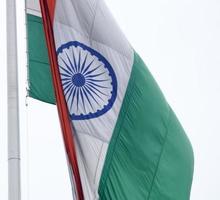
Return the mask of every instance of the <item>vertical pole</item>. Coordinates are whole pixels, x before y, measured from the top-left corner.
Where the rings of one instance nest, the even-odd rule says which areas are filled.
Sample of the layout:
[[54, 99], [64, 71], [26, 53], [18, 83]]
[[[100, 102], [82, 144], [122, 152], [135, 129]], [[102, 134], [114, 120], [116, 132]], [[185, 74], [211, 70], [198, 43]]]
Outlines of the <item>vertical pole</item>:
[[7, 16], [7, 67], [8, 89], [8, 200], [21, 200], [20, 177], [20, 155], [19, 132], [19, 113], [18, 86], [17, 63], [17, 41], [16, 18], [16, 5], [15, 0], [7, 0], [7, 5], [6, 3], [7, 9], [6, 8]]

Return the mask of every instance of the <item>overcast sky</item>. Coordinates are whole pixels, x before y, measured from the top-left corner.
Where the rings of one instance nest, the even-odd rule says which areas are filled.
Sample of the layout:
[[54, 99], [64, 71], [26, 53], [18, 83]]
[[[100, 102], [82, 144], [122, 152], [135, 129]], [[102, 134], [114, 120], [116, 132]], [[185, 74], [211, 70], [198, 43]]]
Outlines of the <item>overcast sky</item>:
[[[195, 156], [195, 169], [191, 200], [220, 200], [220, 195], [219, 185], [220, 175], [220, 103], [220, 11], [220, 0], [158, 0], [154, 1], [138, 0], [133, 1], [123, 0], [106, 0], [116, 19], [127, 37], [135, 49], [142, 57], [160, 86], [169, 103], [176, 113], [188, 135], [192, 143]], [[20, 93], [21, 150], [22, 182], [22, 200], [58, 200], [62, 199], [71, 200], [70, 184], [61, 134], [55, 106], [49, 105], [26, 97], [25, 85], [26, 81], [25, 36], [24, 3], [20, 0], [17, 9], [18, 37], [18, 53]], [[0, 200], [7, 200], [7, 133], [6, 86], [6, 46], [5, 1], [1, 1], [0, 8], [0, 56], [1, 60], [0, 87], [1, 94], [0, 99]], [[28, 102], [28, 108], [24, 105]]]

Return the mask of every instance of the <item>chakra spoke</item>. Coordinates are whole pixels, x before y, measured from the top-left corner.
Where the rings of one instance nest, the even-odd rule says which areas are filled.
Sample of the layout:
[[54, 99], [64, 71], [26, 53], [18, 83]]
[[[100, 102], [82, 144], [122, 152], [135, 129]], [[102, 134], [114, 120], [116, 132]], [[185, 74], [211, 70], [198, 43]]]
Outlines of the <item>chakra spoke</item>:
[[62, 81], [71, 81], [71, 79], [69, 78], [62, 78]]
[[92, 85], [85, 85], [88, 86], [90, 88], [92, 88], [98, 92], [104, 95], [104, 96], [108, 96], [108, 95], [102, 92], [98, 89]]
[[72, 63], [67, 53], [65, 51], [66, 55], [66, 56], [71, 67], [72, 68], [68, 67], [68, 69], [73, 73], [75, 73], [76, 72]]
[[80, 72], [80, 68], [81, 64], [80, 66], [81, 60], [81, 51], [79, 52], [78, 65], [77, 72]]
[[72, 48], [73, 58], [75, 69], [75, 71], [77, 71], [77, 67], [76, 60], [74, 52], [74, 50]]
[[65, 101], [69, 102], [71, 96], [73, 98], [75, 97], [71, 95], [73, 95], [73, 91], [75, 88], [75, 86], [71, 86], [69, 90], [70, 90], [69, 93], [68, 97], [67, 95], [67, 100]]
[[107, 89], [111, 89], [111, 87], [102, 86], [90, 81], [87, 81], [86, 79], [86, 84], [91, 84], [100, 88]]
[[101, 82], [111, 81], [110, 80], [110, 79], [99, 80], [93, 79], [89, 78], [91, 79], [87, 79], [87, 81]]
[[98, 105], [100, 106], [100, 104], [99, 103], [91, 93], [89, 90], [90, 89], [87, 89], [86, 85], [84, 88], [87, 92]]
[[[63, 62], [68, 70], [67, 69], [67, 73], [69, 71], [70, 74], [72, 71], [68, 64], [66, 62], [61, 56], [60, 58]], [[62, 69], [64, 69], [63, 67]], [[66, 70], [65, 69], [65, 71], [66, 71]]]
[[69, 87], [73, 86], [73, 85], [70, 81], [70, 83], [64, 86], [63, 84], [63, 88], [64, 92], [69, 89]]
[[82, 71], [82, 73], [83, 75], [86, 71], [87, 73], [87, 71], [91, 66], [95, 60], [94, 58], [90, 63], [85, 69], [86, 70]]
[[84, 61], [82, 65], [82, 68], [80, 70], [81, 74], [82, 72], [83, 71], [87, 60], [88, 54], [88, 52], [85, 57]]
[[59, 66], [64, 72], [68, 74], [72, 74], [71, 71], [66, 70], [63, 66], [59, 65]]
[[104, 101], [102, 97], [98, 94], [97, 93], [95, 90], [88, 86], [84, 86], [87, 88], [89, 88], [87, 89], [93, 93], [103, 101]]
[[102, 64], [100, 64], [100, 65], [90, 71], [89, 71], [83, 75], [85, 75], [85, 76], [92, 73], [93, 72], [94, 72], [102, 66]]
[[84, 77], [86, 78], [92, 78], [100, 76], [106, 73], [107, 72], [102, 72], [102, 73], [92, 75], [88, 75]]
[[65, 91], [71, 86], [73, 86], [71, 82], [64, 87], [64, 84], [63, 87], [64, 92]]
[[65, 87], [69, 85], [70, 84], [72, 84], [72, 82], [70, 81], [63, 82], [62, 80], [62, 86], [64, 87], [65, 85]]
[[94, 110], [93, 106], [92, 105], [86, 92], [84, 87], [82, 87], [82, 90], [85, 95], [88, 102], [93, 110]]
[[77, 98], [76, 97], [77, 101], [77, 110], [78, 112], [79, 104], [79, 88], [76, 88], [77, 92], [76, 90], [76, 96]]
[[63, 76], [71, 78], [71, 75], [62, 73], [59, 74], [62, 76]]
[[84, 98], [82, 91], [82, 88], [80, 88], [80, 95], [82, 100], [84, 111], [85, 113], [86, 111]]
[[70, 107], [71, 110], [72, 108], [75, 96], [76, 91], [76, 87], [74, 87], [74, 89], [72, 91], [72, 99]]

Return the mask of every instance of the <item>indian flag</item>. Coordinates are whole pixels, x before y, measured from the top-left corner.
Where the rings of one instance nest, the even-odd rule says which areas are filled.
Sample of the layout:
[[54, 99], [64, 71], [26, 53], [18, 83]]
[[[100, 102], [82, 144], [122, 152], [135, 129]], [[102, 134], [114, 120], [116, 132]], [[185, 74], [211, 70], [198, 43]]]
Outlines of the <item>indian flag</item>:
[[29, 82], [30, 86], [29, 95], [34, 98], [50, 103], [57, 104], [62, 128], [73, 181], [74, 198], [89, 200], [102, 199], [100, 200], [189, 200], [193, 171], [193, 155], [190, 143], [183, 129], [145, 64], [129, 43], [118, 26], [103, 0], [41, 0], [41, 11], [37, 0], [27, 0], [29, 63]]

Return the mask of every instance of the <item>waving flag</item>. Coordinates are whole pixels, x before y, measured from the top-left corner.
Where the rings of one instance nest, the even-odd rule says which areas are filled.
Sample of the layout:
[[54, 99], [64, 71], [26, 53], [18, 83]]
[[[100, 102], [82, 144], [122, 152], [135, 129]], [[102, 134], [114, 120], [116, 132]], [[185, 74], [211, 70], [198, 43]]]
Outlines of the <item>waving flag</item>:
[[[79, 198], [89, 200], [99, 199], [118, 200], [128, 199], [133, 200], [140, 200], [144, 199], [151, 200], [189, 200], [193, 169], [193, 155], [191, 146], [179, 122], [144, 63], [126, 39], [110, 13], [103, 0], [64, 0], [60, 1], [50, 0], [41, 0], [41, 8], [46, 39], [56, 99], [67, 152], [74, 178], [74, 183]], [[33, 53], [30, 57], [37, 57], [30, 64], [30, 96], [54, 104], [50, 73], [44, 48], [41, 52]], [[31, 38], [31, 32], [37, 24], [36, 32], [40, 35], [42, 31], [40, 15], [36, 18], [31, 8], [35, 3], [29, 3], [30, 11], [28, 16], [29, 24], [29, 38]], [[46, 80], [44, 89], [41, 87], [42, 80]], [[29, 48], [33, 48], [32, 44], [29, 39]], [[44, 57], [44, 63], [39, 60]]]

